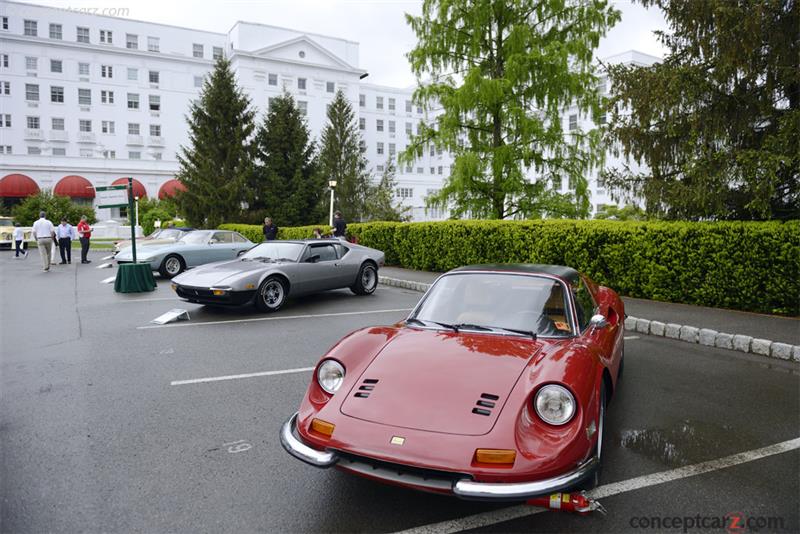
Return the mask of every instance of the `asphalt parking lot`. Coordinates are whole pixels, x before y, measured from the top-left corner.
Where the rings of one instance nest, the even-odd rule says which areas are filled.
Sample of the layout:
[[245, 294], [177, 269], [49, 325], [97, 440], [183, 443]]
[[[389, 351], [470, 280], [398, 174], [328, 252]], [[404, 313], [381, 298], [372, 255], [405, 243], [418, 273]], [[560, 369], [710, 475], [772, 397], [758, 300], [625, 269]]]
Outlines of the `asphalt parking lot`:
[[[93, 264], [57, 266], [43, 274], [36, 251], [25, 261], [12, 260], [12, 253], [0, 252], [0, 396], [0, 529], [4, 532], [334, 532], [449, 532], [473, 529], [488, 532], [592, 532], [683, 531], [682, 527], [651, 528], [655, 519], [690, 518], [706, 523], [733, 513], [756, 520], [744, 532], [800, 531], [800, 365], [660, 338], [631, 334], [626, 342], [625, 376], [609, 408], [600, 496], [609, 514], [583, 517], [523, 506], [474, 503], [386, 486], [331, 470], [317, 470], [289, 457], [279, 445], [279, 426], [297, 409], [317, 358], [346, 333], [363, 326], [393, 323], [403, 318], [422, 295], [412, 291], [381, 286], [372, 297], [357, 297], [344, 290], [290, 302], [278, 314], [264, 315], [248, 309], [212, 309], [179, 301], [163, 279], [154, 293], [121, 296], [100, 281], [114, 275], [114, 269], [95, 269], [104, 253], [92, 253]], [[191, 320], [164, 326], [151, 325], [150, 320], [176, 306], [190, 311]], [[725, 530], [688, 528], [689, 532]], [[781, 442], [781, 449], [762, 449]]]

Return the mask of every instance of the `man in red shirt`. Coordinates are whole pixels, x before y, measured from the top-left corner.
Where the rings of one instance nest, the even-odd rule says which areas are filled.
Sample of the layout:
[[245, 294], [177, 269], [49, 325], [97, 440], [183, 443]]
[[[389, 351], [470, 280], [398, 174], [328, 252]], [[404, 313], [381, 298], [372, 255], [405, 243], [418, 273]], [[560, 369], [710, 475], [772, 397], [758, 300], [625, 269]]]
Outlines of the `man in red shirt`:
[[87, 256], [90, 244], [91, 228], [87, 222], [87, 218], [84, 214], [77, 226], [77, 231], [80, 239], [81, 247], [81, 264], [87, 264], [92, 262], [86, 258]]

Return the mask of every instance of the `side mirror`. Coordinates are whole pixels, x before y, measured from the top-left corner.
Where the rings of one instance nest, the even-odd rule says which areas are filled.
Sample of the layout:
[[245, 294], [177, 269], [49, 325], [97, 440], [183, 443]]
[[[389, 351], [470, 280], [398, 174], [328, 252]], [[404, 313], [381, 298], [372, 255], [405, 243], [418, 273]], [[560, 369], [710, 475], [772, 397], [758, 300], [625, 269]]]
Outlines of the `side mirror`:
[[592, 316], [590, 320], [590, 324], [593, 329], [600, 329], [604, 328], [609, 324], [605, 316], [601, 314], [597, 314]]

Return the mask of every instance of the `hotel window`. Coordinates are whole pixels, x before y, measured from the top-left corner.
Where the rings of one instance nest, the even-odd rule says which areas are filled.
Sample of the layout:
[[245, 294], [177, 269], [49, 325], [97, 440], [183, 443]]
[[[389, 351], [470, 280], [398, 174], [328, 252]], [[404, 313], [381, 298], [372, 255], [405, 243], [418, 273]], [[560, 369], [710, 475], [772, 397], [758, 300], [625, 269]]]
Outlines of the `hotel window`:
[[268, 85], [273, 86], [277, 86], [278, 79], [277, 74], [270, 73], [269, 75], [268, 73]]
[[54, 39], [61, 40], [63, 37], [63, 29], [61, 24], [55, 24], [51, 23], [49, 26], [49, 38]]
[[137, 110], [139, 109], [139, 94], [127, 93], [127, 105], [128, 109], [132, 109]]
[[101, 77], [106, 78], [112, 78], [113, 76], [113, 67], [110, 65], [101, 65]]
[[199, 88], [202, 87], [203, 83], [203, 77], [201, 76], [194, 76], [194, 86], [195, 88]]
[[82, 89], [78, 88], [78, 101], [79, 105], [84, 106], [88, 106], [92, 104], [91, 97], [91, 89]]
[[2, 89], [2, 94], [5, 95], [10, 95], [10, 82], [6, 81], [2, 81], [1, 83], [0, 81], [0, 89]]
[[90, 158], [94, 157], [93, 153], [93, 149], [80, 149], [79, 153], [80, 157], [83, 157]]
[[437, 155], [441, 155], [442, 153], [442, 148], [439, 146], [437, 146], [436, 149], [436, 153]]
[[160, 137], [161, 135], [161, 125], [156, 124], [152, 124], [149, 126], [150, 136], [155, 137]]
[[106, 30], [100, 30], [100, 43], [109, 44], [113, 44], [113, 35], [112, 31]]
[[51, 102], [56, 103], [64, 103], [64, 88], [57, 86], [51, 86]]
[[128, 135], [133, 135], [137, 136], [140, 135], [140, 124], [138, 123], [128, 123]]
[[129, 49], [138, 49], [138, 35], [132, 34], [126, 34], [126, 48]]
[[105, 134], [114, 134], [115, 132], [115, 125], [114, 121], [102, 121], [101, 124], [101, 132]]
[[413, 195], [413, 188], [401, 187], [396, 189], [396, 197], [399, 198], [404, 199], [411, 198]]
[[383, 155], [384, 153], [384, 143], [382, 142], [378, 142], [377, 145], [377, 154], [379, 155]]
[[423, 167], [417, 167], [416, 169], [416, 173], [419, 174], [423, 174], [424, 172], [424, 171]]
[[430, 145], [429, 150], [429, 154], [430, 156], [434, 156], [435, 154], [435, 147], [432, 145]]
[[141, 158], [141, 152], [139, 151], [130, 151], [128, 154], [128, 158], [132, 160], [140, 160]]
[[442, 166], [438, 166], [437, 170], [437, 174], [440, 175], [444, 174], [443, 173], [443, 168]]
[[334, 93], [335, 91], [335, 83], [333, 82], [326, 82], [326, 92], [330, 93]]
[[62, 73], [63, 71], [63, 65], [62, 60], [57, 60], [51, 59], [50, 62], [50, 72], [53, 73]]
[[192, 51], [193, 57], [198, 58], [203, 58], [204, 56], [204, 45], [200, 44], [192, 44], [193, 48]]
[[376, 99], [376, 108], [379, 109], [383, 109], [384, 107], [383, 101], [383, 97], [379, 96], [377, 96]]
[[410, 100], [406, 100], [405, 103], [405, 111], [408, 113], [412, 113], [413, 108], [412, 105], [412, 101]]
[[604, 95], [607, 91], [607, 79], [605, 78], [600, 78], [598, 82], [597, 90], [600, 95]]
[[52, 155], [55, 156], [65, 156], [66, 154], [66, 148], [60, 147], [56, 147], [52, 149]]
[[24, 20], [24, 35], [27, 36], [34, 36], [34, 37], [38, 36], [38, 22], [34, 20]]
[[605, 125], [607, 122], [607, 115], [605, 110], [602, 110], [597, 117], [597, 121], [599, 125]]
[[82, 132], [87, 133], [91, 133], [92, 131], [92, 121], [87, 119], [80, 119], [79, 122], [79, 131]]
[[435, 174], [435, 169], [434, 167], [430, 167], [429, 170], [430, 170], [430, 174], [433, 175]]
[[305, 90], [306, 88], [306, 78], [298, 78], [297, 81], [298, 89], [301, 90]]
[[359, 94], [359, 106], [361, 107], [365, 107], [366, 103], [366, 96], [363, 94]]
[[159, 84], [160, 82], [160, 75], [159, 71], [151, 71], [153, 70], [149, 71], [149, 83], [154, 84]]
[[388, 121], [388, 130], [390, 134], [394, 134], [396, 131], [396, 122], [392, 120]]
[[396, 153], [396, 144], [394, 143], [389, 143], [388, 148], [388, 152], [390, 157], [393, 157]]
[[377, 165], [377, 169], [376, 167], [377, 172], [383, 172], [384, 170], [384, 165]]
[[412, 135], [412, 123], [408, 122], [406, 122], [405, 125], [405, 131], [408, 136]]
[[223, 48], [221, 47], [213, 47], [212, 50], [212, 57], [215, 61], [216, 60], [222, 59], [223, 55]]
[[41, 155], [41, 148], [37, 146], [28, 146], [27, 149], [28, 155]]
[[417, 112], [418, 114], [422, 114], [423, 113], [423, 109], [421, 105], [418, 105], [417, 108]]
[[394, 98], [389, 98], [388, 101], [388, 110], [391, 111], [395, 111], [396, 105], [396, 99]]
[[160, 41], [158, 37], [148, 36], [147, 41], [147, 50], [151, 52], [160, 52]]
[[383, 132], [384, 130], [384, 121], [380, 119], [377, 119], [376, 122], [376, 130], [379, 132]]
[[39, 101], [39, 86], [35, 84], [26, 84], [26, 100], [31, 101]]
[[570, 131], [575, 130], [578, 128], [578, 119], [577, 114], [573, 114], [569, 116], [569, 125], [568, 127]]
[[89, 76], [90, 72], [90, 67], [89, 63], [79, 63], [78, 66], [78, 72], [79, 76]]
[[6, 114], [4, 115], [0, 115], [0, 126], [7, 127], [11, 128], [12, 124], [11, 116], [10, 114]]
[[268, 111], [271, 110], [274, 104], [275, 99], [274, 97], [270, 97], [269, 99], [268, 97], [268, 108], [267, 106]]
[[65, 128], [65, 122], [64, 118], [52, 118], [51, 121], [51, 129], [55, 131], [63, 131]]
[[103, 157], [106, 159], [115, 159], [116, 157], [116, 152], [113, 150], [107, 150], [103, 151]]
[[158, 152], [152, 154], [154, 160], [162, 160], [162, 153]]
[[2, 29], [4, 30], [8, 30], [9, 28], [9, 20], [7, 16], [3, 16], [2, 19]]
[[9, 55], [7, 54], [4, 54], [0, 55], [1, 64], [3, 68], [8, 68], [9, 66]]
[[299, 112], [306, 117], [307, 113], [308, 103], [305, 101], [298, 101], [297, 103]]
[[158, 95], [149, 95], [149, 110], [152, 111], [160, 111], [160, 96]]
[[416, 124], [416, 134], [419, 135], [421, 134], [422, 128], [422, 123], [420, 122]]
[[77, 37], [77, 42], [86, 43], [90, 43], [90, 37], [89, 28], [85, 27], [77, 27], [76, 31]]
[[405, 168], [405, 173], [407, 174], [411, 174], [412, 172], [412, 166], [410, 165], [406, 165]]
[[138, 80], [138, 69], [136, 68], [127, 68], [127, 78], [129, 81], [133, 81]]
[[366, 119], [362, 117], [363, 118], [359, 118], [359, 129], [361, 130], [365, 130], [366, 128]]
[[37, 116], [28, 116], [27, 119], [27, 128], [29, 129], [33, 129], [37, 130], [40, 129], [40, 118]]
[[113, 104], [114, 102], [114, 92], [112, 91], [105, 90], [101, 90], [101, 103], [108, 104]]
[[28, 56], [24, 59], [26, 59], [26, 69], [30, 71], [33, 71], [38, 70], [38, 58], [36, 57]]

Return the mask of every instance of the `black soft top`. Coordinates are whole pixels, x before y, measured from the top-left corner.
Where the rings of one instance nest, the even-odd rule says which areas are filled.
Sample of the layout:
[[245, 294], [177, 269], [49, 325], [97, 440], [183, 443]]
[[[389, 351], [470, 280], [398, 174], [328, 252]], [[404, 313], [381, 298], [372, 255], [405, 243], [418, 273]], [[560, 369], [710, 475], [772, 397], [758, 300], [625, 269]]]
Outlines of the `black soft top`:
[[457, 268], [448, 272], [452, 273], [466, 271], [494, 271], [513, 272], [531, 274], [546, 274], [559, 277], [572, 284], [579, 280], [579, 273], [575, 269], [565, 266], [541, 264], [481, 264], [479, 265], [470, 265]]

